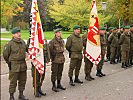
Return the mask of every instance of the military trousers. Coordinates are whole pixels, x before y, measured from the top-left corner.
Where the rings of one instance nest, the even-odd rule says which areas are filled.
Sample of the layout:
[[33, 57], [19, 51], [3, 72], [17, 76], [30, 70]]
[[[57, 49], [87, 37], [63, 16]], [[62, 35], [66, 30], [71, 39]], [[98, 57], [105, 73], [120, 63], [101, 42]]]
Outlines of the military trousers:
[[10, 82], [9, 89], [9, 93], [13, 93], [16, 92], [17, 82], [18, 80], [18, 90], [20, 91], [24, 91], [25, 90], [25, 86], [27, 78], [27, 71], [21, 71], [19, 72], [9, 72], [9, 78]]
[[104, 64], [105, 51], [106, 50], [102, 50], [101, 53], [101, 59], [97, 66], [97, 70], [102, 70], [102, 68]]
[[93, 66], [93, 63], [86, 57], [84, 57], [85, 66], [84, 67], [85, 74], [90, 76], [91, 71]]
[[69, 72], [68, 73], [69, 77], [72, 77], [73, 76], [73, 72], [75, 69], [75, 76], [79, 76], [79, 74], [82, 62], [82, 59], [75, 58], [71, 58], [69, 68]]
[[129, 59], [132, 60], [133, 58], [133, 50], [130, 50], [129, 55]]
[[110, 61], [113, 61], [111, 62], [115, 61], [116, 54], [117, 48], [115, 47], [111, 47], [110, 50], [111, 54], [110, 57]]
[[106, 57], [109, 61], [110, 59], [110, 45], [108, 43], [107, 48], [107, 53]]
[[124, 63], [128, 61], [129, 59], [129, 51], [128, 50], [126, 51], [121, 51], [122, 59], [122, 63]]
[[59, 64], [61, 63], [52, 63], [51, 72], [52, 70], [51, 77], [51, 81], [53, 82], [57, 80], [61, 80], [62, 76], [63, 69], [64, 65], [64, 63]]
[[121, 60], [121, 49], [120, 45], [117, 49], [117, 59], [120, 60]]
[[[36, 68], [35, 68], [33, 64], [32, 63], [32, 68], [31, 68], [33, 80], [33, 88], [35, 85], [36, 84], [36, 87], [41, 87], [45, 77], [45, 70], [44, 68], [44, 72], [41, 76], [40, 74]], [[35, 73], [35, 69], [36, 71], [36, 76]], [[45, 64], [44, 67], [46, 68]], [[35, 78], [36, 78], [36, 79], [35, 80]], [[37, 83], [35, 83], [35, 82], [36, 82]]]

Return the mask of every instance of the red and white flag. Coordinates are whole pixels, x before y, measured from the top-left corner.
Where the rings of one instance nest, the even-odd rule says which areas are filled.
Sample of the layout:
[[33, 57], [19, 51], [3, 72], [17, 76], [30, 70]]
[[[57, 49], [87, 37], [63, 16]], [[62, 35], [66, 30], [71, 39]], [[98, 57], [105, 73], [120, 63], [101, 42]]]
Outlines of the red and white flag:
[[99, 26], [98, 17], [96, 5], [96, 0], [92, 0], [92, 7], [90, 15], [90, 21], [88, 29], [88, 34], [86, 48], [85, 56], [93, 63], [97, 65], [99, 63], [101, 59], [101, 52], [100, 39]]
[[45, 68], [44, 63], [44, 56], [43, 52], [44, 40], [44, 36], [42, 28], [42, 26], [39, 13], [37, 2], [37, 0], [32, 0], [31, 15], [32, 15], [31, 30], [30, 42], [28, 51], [30, 59], [31, 59], [33, 64], [40, 74], [43, 74], [44, 72], [44, 66]]

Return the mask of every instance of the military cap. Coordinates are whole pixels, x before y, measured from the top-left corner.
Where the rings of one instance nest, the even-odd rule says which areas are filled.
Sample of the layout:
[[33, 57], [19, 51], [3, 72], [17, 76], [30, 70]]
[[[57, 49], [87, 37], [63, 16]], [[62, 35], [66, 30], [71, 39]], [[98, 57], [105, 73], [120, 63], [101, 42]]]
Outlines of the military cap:
[[117, 28], [115, 27], [113, 27], [113, 30], [117, 30]]
[[125, 26], [124, 29], [130, 29], [130, 26]]
[[106, 28], [104, 27], [100, 27], [100, 30], [106, 30]]
[[114, 27], [109, 27], [109, 30], [112, 30], [113, 28]]
[[130, 27], [133, 27], [133, 24], [131, 24]]
[[11, 33], [14, 34], [18, 32], [20, 32], [20, 28], [16, 27], [14, 28], [13, 29]]
[[54, 33], [60, 32], [61, 30], [61, 28], [58, 28], [54, 30]]
[[80, 28], [80, 26], [79, 25], [75, 25], [73, 28], [73, 30]]

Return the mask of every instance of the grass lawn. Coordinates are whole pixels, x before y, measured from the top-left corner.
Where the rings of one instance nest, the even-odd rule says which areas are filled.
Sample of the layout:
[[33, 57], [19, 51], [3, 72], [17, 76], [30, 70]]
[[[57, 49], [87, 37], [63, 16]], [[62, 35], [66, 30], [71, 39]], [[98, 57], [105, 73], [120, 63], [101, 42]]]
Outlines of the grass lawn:
[[9, 41], [6, 40], [1, 40], [1, 45], [0, 52], [2, 55], [4, 45]]
[[[52, 40], [50, 39], [54, 38], [54, 32], [52, 31], [47, 31], [49, 32], [44, 32], [44, 37], [48, 40]], [[27, 30], [23, 30], [22, 29], [21, 34], [22, 39], [28, 40], [29, 36], [29, 31]], [[73, 32], [66, 31], [62, 31], [62, 38], [65, 39], [70, 36]], [[11, 39], [12, 37], [11, 33], [1, 33], [1, 38], [7, 38]], [[9, 41], [6, 40], [1, 40], [1, 47], [0, 49], [1, 55], [3, 50], [4, 45]], [[82, 37], [82, 34], [81, 35]]]
[[[49, 32], [44, 32], [44, 36], [47, 40], [51, 40], [54, 36], [54, 32], [52, 31], [47, 31]], [[21, 33], [22, 40], [23, 39], [27, 40], [29, 37], [29, 31], [27, 30], [22, 30]], [[64, 39], [68, 37], [68, 36], [72, 34], [72, 32], [64, 31], [62, 33], [62, 38]], [[12, 37], [11, 33], [1, 33], [1, 38], [12, 38]]]

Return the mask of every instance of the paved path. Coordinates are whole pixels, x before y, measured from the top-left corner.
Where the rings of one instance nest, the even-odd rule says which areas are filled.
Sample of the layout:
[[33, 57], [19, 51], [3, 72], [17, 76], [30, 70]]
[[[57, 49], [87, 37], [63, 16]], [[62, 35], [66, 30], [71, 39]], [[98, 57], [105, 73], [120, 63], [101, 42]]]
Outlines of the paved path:
[[[104, 67], [103, 68], [103, 72], [108, 76], [100, 78], [95, 76], [96, 70], [96, 66], [94, 66], [92, 72], [92, 76], [96, 78], [95, 79], [94, 81], [88, 81], [84, 80], [84, 63], [83, 61], [82, 65], [79, 78], [85, 83], [81, 84], [76, 84], [76, 86], [75, 87], [71, 87], [68, 83], [69, 83], [68, 72], [69, 64], [68, 53], [65, 51], [66, 62], [65, 63], [62, 79], [62, 84], [68, 89], [64, 91], [59, 90], [61, 91], [60, 92], [56, 93], [51, 90], [51, 86], [52, 86], [50, 79], [51, 71], [51, 67], [50, 63], [47, 65], [46, 76], [45, 80], [43, 84], [42, 90], [46, 92], [47, 94], [47, 96], [39, 98], [35, 98], [33, 94], [32, 80], [30, 66], [30, 61], [27, 61], [28, 65], [28, 77], [26, 87], [24, 94], [30, 99], [28, 100], [133, 100], [133, 67], [125, 70], [125, 69], [120, 68], [121, 64], [114, 65], [110, 65], [109, 62], [105, 63]], [[8, 86], [9, 88], [8, 73], [8, 68], [4, 61], [2, 59], [1, 70], [2, 73], [1, 78], [1, 100], [7, 100], [9, 99]], [[16, 88], [15, 98], [18, 98], [18, 91]]]

